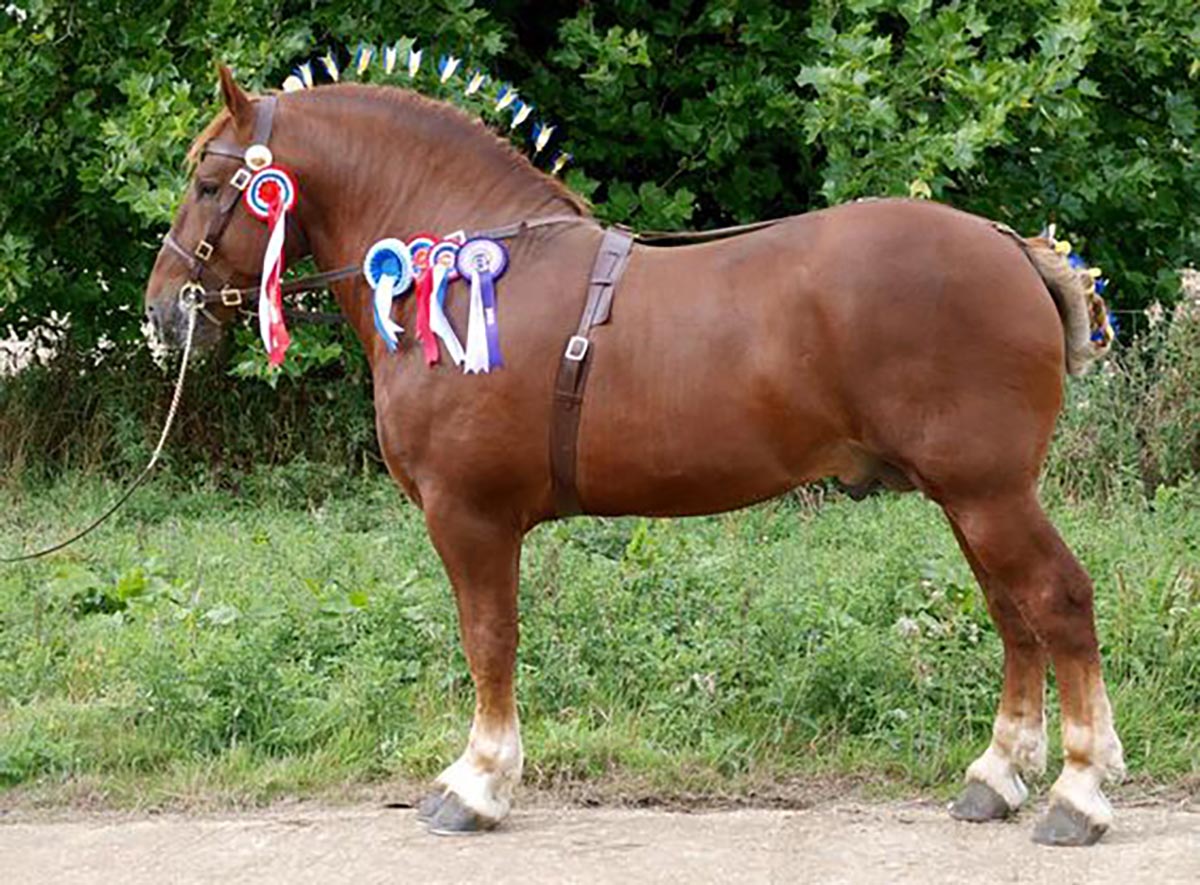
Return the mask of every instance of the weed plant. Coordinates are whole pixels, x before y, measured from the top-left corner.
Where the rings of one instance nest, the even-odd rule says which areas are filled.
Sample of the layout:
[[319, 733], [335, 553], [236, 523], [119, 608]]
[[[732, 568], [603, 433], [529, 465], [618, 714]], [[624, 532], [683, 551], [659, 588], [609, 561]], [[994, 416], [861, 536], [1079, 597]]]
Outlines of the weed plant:
[[[367, 379], [351, 362], [272, 389], [197, 371], [165, 471], [100, 533], [49, 560], [0, 569], [0, 785], [94, 782], [116, 802], [165, 802], [196, 792], [254, 798], [392, 776], [428, 778], [457, 754], [466, 736], [473, 696], [459, 645], [452, 597], [419, 516], [377, 468]], [[584, 519], [542, 526], [525, 547], [521, 596], [523, 631], [518, 677], [530, 781], [545, 784], [628, 777], [664, 790], [728, 790], [812, 773], [859, 773], [947, 791], [987, 741], [1001, 677], [1001, 647], [981, 596], [936, 507], [917, 497], [876, 496], [857, 504], [819, 488], [736, 513], [693, 520]], [[1160, 323], [1090, 376], [1072, 380], [1044, 482], [1053, 517], [1096, 581], [1100, 635], [1118, 723], [1134, 778], [1163, 782], [1200, 775], [1200, 356], [1200, 321]], [[7, 504], [0, 513], [4, 554], [56, 539], [97, 513], [148, 454], [169, 394], [162, 374], [141, 356], [115, 371], [94, 371], [69, 356], [0, 385], [0, 452]]]
[[[9, 785], [87, 780], [116, 801], [152, 803], [215, 790], [250, 799], [386, 777], [427, 778], [455, 756], [466, 736], [472, 697], [449, 589], [416, 510], [383, 477], [295, 465], [250, 473], [237, 493], [156, 483], [118, 518], [119, 524], [62, 556], [0, 571], [0, 782]], [[524, 552], [518, 685], [531, 781], [541, 784], [629, 778], [666, 790], [726, 790], [803, 775], [848, 772], [947, 791], [986, 744], [1001, 677], [1001, 647], [981, 596], [936, 507], [918, 497], [877, 496], [857, 504], [837, 497], [814, 509], [791, 497], [732, 514], [690, 520], [582, 519], [541, 527]], [[1053, 516], [1098, 583], [1097, 609], [1109, 683], [1134, 778], [1157, 783], [1200, 773], [1200, 484], [1159, 488], [1152, 502], [1056, 503]], [[0, 520], [5, 539], [56, 535], [112, 492], [95, 480], [73, 480], [16, 499]]]

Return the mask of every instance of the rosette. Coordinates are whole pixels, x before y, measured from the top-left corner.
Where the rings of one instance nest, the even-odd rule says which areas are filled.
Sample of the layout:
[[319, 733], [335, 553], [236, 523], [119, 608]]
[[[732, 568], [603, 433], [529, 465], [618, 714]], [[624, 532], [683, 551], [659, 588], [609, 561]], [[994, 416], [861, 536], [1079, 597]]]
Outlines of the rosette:
[[495, 282], [506, 270], [508, 262], [507, 250], [500, 242], [487, 238], [472, 238], [460, 247], [456, 261], [456, 267], [459, 273], [471, 281], [471, 292], [468, 335], [464, 370], [468, 373], [487, 372], [504, 365], [499, 344]]
[[460, 244], [449, 239], [443, 239], [430, 249], [429, 260], [431, 268], [433, 295], [430, 305], [430, 326], [434, 334], [442, 340], [446, 347], [447, 351], [455, 365], [461, 366], [465, 359], [465, 352], [445, 312], [445, 302], [451, 282], [458, 278], [456, 262]]
[[272, 203], [277, 200], [281, 201], [283, 211], [291, 211], [295, 206], [297, 195], [297, 188], [294, 178], [285, 168], [275, 165], [268, 165], [253, 174], [243, 193], [243, 201], [250, 214], [261, 221], [267, 221]]
[[390, 314], [393, 299], [404, 292], [413, 282], [413, 261], [407, 245], [401, 240], [389, 238], [378, 241], [368, 251], [364, 261], [363, 272], [368, 283], [374, 291], [373, 305], [375, 326], [390, 353], [396, 350], [399, 335], [404, 329], [392, 320]]

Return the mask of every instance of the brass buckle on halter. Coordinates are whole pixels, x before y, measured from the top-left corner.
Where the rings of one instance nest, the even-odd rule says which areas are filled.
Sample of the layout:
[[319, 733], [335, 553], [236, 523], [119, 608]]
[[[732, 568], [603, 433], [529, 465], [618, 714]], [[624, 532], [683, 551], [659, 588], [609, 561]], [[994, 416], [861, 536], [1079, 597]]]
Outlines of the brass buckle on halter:
[[195, 248], [194, 253], [196, 257], [202, 262], [208, 261], [212, 256], [214, 249], [213, 245], [206, 240], [202, 239]]
[[187, 310], [203, 310], [205, 297], [205, 291], [202, 285], [195, 282], [187, 282], [180, 289], [178, 297], [180, 306]]
[[251, 171], [245, 167], [241, 167], [230, 179], [230, 184], [239, 191], [244, 191], [248, 185], [252, 177]]
[[229, 287], [221, 288], [220, 295], [220, 301], [223, 306], [231, 308], [236, 308], [242, 306], [243, 302], [242, 294], [240, 290]]

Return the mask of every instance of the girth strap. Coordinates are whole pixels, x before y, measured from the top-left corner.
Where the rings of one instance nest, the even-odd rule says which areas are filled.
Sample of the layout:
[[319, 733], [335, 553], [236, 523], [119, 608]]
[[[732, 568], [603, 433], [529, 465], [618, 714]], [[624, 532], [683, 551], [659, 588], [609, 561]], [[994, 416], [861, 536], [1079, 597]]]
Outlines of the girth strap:
[[550, 429], [550, 453], [553, 495], [557, 515], [561, 517], [583, 512], [576, 485], [578, 432], [589, 365], [591, 342], [588, 336], [592, 328], [608, 322], [615, 288], [628, 263], [634, 239], [629, 233], [618, 229], [606, 229], [591, 273], [585, 305], [576, 333], [567, 341], [556, 377]]

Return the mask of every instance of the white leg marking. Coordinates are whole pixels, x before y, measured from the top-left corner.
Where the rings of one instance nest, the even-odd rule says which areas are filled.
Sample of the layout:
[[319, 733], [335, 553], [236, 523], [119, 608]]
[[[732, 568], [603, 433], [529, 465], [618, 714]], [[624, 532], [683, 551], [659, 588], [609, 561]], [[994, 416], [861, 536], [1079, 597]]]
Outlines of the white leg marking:
[[1002, 797], [1011, 809], [1016, 810], [1028, 797], [1028, 791], [1020, 776], [1021, 771], [1045, 771], [1046, 740], [1044, 719], [1036, 723], [999, 714], [994, 722], [992, 742], [984, 753], [967, 768], [966, 781], [981, 781]]
[[1050, 791], [1051, 802], [1061, 802], [1084, 814], [1092, 823], [1106, 827], [1112, 823], [1113, 809], [1099, 787], [1106, 779], [1118, 780], [1125, 775], [1125, 766], [1122, 746], [1113, 726], [1111, 706], [1103, 683], [1099, 681], [1093, 692], [1092, 707], [1093, 712], [1091, 728], [1075, 722], [1063, 723], [1063, 738], [1065, 762], [1063, 770]]
[[1100, 769], [1094, 766], [1085, 766], [1072, 762], [1067, 762], [1050, 792], [1051, 805], [1062, 803], [1083, 814], [1091, 823], [1106, 828], [1110, 826], [1113, 818], [1112, 807], [1099, 788], [1102, 777]]
[[978, 781], [984, 783], [1002, 797], [1011, 810], [1015, 810], [1028, 798], [1028, 791], [1021, 779], [1013, 762], [999, 751], [994, 743], [977, 759], [967, 768], [966, 781]]
[[[1011, 730], [1005, 737], [1004, 743], [1011, 748], [1011, 759], [1018, 770], [1024, 773], [1040, 775], [1046, 771], [1047, 739], [1045, 718], [1039, 716], [1036, 721], [1022, 720], [1009, 726]], [[996, 740], [995, 731], [1001, 728], [999, 716], [994, 729], [994, 740]]]
[[1066, 722], [1063, 728], [1063, 746], [1068, 756], [1089, 759], [1091, 766], [1100, 769], [1101, 780], [1120, 780], [1126, 775], [1122, 744], [1114, 728], [1111, 706], [1102, 682], [1093, 693], [1092, 709], [1093, 713], [1092, 726], [1089, 728], [1078, 723]]
[[517, 717], [514, 713], [511, 721], [485, 728], [477, 715], [473, 724], [467, 747], [462, 755], [439, 775], [436, 782], [455, 794], [471, 810], [493, 822], [499, 822], [507, 816], [511, 807], [513, 790], [520, 780], [523, 763], [523, 754]]

